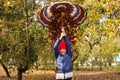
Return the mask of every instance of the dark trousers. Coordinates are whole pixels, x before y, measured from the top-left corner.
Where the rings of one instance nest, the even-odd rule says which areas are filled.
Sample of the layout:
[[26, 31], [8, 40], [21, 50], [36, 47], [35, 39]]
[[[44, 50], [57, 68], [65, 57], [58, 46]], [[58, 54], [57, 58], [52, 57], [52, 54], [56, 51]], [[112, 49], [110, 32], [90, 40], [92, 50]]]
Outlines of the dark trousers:
[[67, 78], [69, 79], [56, 79], [59, 80], [72, 80], [72, 78]]

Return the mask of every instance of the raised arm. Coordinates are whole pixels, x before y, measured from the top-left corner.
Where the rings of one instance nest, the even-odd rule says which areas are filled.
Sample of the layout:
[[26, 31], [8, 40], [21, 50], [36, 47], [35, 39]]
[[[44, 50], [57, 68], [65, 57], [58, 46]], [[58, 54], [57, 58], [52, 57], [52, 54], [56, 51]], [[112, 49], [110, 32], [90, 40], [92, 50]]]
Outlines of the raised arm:
[[58, 49], [59, 43], [62, 41], [59, 39], [55, 42], [54, 46], [54, 50], [53, 48], [55, 58], [57, 58], [59, 53], [58, 54]]
[[67, 36], [64, 36], [64, 38], [66, 43], [67, 49], [67, 53], [71, 58], [72, 56], [71, 45], [69, 40]]
[[54, 47], [54, 54], [55, 58], [57, 58], [59, 53], [58, 52], [58, 48], [59, 44], [64, 36], [66, 35], [64, 34], [66, 33], [62, 32], [59, 39], [55, 42]]

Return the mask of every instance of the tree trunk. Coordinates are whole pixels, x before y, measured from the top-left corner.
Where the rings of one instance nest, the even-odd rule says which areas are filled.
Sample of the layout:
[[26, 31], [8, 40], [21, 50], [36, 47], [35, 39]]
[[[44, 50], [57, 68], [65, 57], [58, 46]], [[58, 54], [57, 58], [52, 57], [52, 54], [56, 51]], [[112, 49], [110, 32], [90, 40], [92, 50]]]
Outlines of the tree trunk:
[[93, 70], [94, 63], [92, 59], [91, 65], [92, 63], [91, 70], [92, 72]]
[[6, 73], [7, 77], [10, 77], [10, 74], [7, 68], [4, 64], [5, 63], [1, 63], [1, 64], [3, 68]]
[[81, 66], [83, 66], [83, 61], [80, 61]]
[[22, 80], [22, 73], [23, 73], [28, 70], [28, 65], [26, 65], [23, 69], [21, 64], [20, 67], [18, 69], [18, 80]]
[[74, 62], [78, 57], [76, 49], [74, 49], [73, 53], [75, 54], [72, 58], [72, 63], [74, 63]]
[[107, 67], [107, 63], [105, 61], [105, 65], [104, 66], [106, 70]]
[[100, 64], [100, 71], [102, 71], [102, 66]]
[[18, 80], [22, 80], [22, 73], [23, 73], [20, 68], [18, 71]]
[[93, 64], [92, 62], [91, 71], [93, 71]]

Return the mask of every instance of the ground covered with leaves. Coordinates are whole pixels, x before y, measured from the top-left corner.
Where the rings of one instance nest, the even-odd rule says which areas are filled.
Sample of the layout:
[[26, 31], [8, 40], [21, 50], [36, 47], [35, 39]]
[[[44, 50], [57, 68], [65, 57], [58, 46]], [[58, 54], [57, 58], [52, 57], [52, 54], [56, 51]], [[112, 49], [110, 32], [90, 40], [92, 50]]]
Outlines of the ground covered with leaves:
[[[119, 75], [115, 73], [100, 71], [74, 71], [74, 80], [120, 80], [120, 75]], [[30, 71], [28, 72], [23, 74], [23, 80], [55, 80], [55, 75], [54, 71]], [[11, 78], [8, 78], [4, 75], [6, 74], [0, 74], [0, 80], [17, 80], [16, 72], [15, 74], [14, 72]]]

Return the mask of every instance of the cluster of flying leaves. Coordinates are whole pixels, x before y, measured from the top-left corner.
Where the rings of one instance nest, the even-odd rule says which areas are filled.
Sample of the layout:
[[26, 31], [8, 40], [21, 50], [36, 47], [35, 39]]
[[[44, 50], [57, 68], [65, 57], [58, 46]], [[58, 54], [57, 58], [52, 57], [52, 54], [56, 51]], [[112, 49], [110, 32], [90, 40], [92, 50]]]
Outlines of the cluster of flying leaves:
[[53, 13], [52, 20], [51, 24], [49, 28], [48, 35], [49, 38], [54, 41], [60, 36], [61, 32], [61, 29], [63, 26], [71, 42], [73, 43], [77, 42], [75, 40], [76, 37], [77, 39], [77, 35], [74, 35], [80, 27], [76, 28], [75, 26], [75, 29], [72, 25], [75, 23], [71, 24], [72, 23], [72, 19], [69, 13], [67, 12], [66, 11], [64, 8], [59, 8], [61, 9], [57, 9], [57, 11]]

